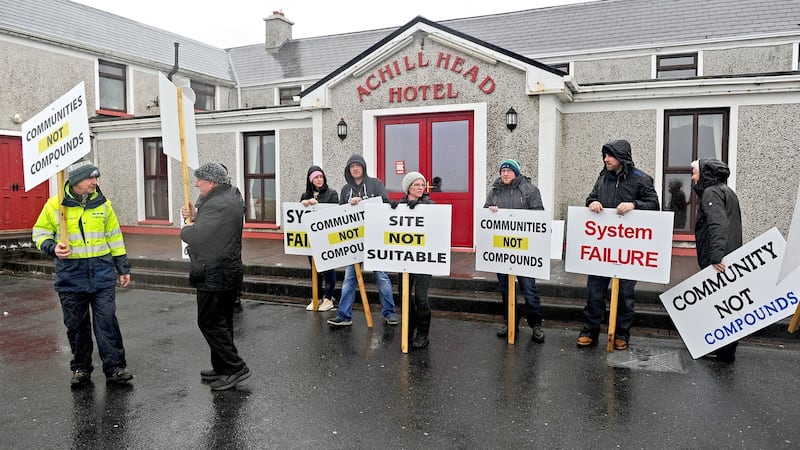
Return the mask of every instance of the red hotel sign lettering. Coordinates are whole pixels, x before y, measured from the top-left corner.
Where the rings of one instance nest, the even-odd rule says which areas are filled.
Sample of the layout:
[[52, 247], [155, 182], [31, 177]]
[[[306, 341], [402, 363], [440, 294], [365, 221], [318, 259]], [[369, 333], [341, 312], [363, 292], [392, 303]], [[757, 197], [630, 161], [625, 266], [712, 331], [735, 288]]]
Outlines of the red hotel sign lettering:
[[[430, 66], [430, 61], [421, 50], [416, 54], [416, 58], [412, 55], [406, 55], [401, 58], [397, 58], [385, 65], [376, 69], [364, 78], [363, 83], [357, 87], [359, 101], [363, 102], [365, 97], [376, 91], [383, 85], [404, 73]], [[445, 83], [435, 83], [413, 86], [389, 87], [389, 103], [412, 102], [418, 100], [436, 100], [457, 98], [459, 93], [450, 82]], [[463, 57], [447, 53], [439, 52], [433, 67], [461, 75], [465, 79], [476, 85], [480, 91], [486, 94], [490, 94], [495, 90], [496, 84], [492, 76], [480, 74], [481, 70], [476, 64], [467, 69], [465, 65], [466, 61]]]

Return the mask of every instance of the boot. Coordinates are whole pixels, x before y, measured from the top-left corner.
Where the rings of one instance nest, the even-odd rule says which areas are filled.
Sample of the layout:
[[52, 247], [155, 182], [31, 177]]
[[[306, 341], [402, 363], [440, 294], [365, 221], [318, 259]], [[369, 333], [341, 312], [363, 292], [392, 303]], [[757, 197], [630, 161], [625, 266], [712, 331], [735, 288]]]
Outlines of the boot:
[[416, 318], [416, 328], [411, 346], [415, 349], [421, 349], [426, 347], [429, 343], [428, 335], [430, 326], [430, 315], [426, 315], [424, 316]]

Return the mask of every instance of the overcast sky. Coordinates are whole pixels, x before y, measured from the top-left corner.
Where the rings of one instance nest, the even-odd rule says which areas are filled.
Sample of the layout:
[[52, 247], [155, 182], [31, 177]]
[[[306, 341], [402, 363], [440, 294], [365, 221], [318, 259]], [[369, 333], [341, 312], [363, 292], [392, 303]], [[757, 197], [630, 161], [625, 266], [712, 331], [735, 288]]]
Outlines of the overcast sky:
[[418, 15], [434, 21], [476, 16], [580, 2], [585, 0], [531, 0], [475, 1], [455, 2], [444, 0], [404, 0], [389, 2], [341, 0], [337, 1], [323, 0], [292, 1], [284, 4], [259, 0], [224, 0], [212, 3], [175, 0], [72, 0], [84, 4], [222, 48], [227, 48], [260, 43], [265, 39], [263, 18], [268, 17], [274, 10], [282, 10], [286, 19], [294, 22], [292, 38], [301, 38], [401, 26]]

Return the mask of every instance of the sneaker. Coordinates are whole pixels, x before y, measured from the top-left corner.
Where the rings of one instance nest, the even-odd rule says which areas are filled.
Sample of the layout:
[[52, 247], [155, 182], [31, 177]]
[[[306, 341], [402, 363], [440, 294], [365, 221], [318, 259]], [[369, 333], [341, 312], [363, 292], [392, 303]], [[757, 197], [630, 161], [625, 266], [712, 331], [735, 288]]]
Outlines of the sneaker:
[[330, 298], [323, 298], [323, 299], [322, 303], [318, 306], [318, 311], [325, 312], [323, 311], [328, 311], [334, 308], [333, 300]]
[[226, 390], [230, 389], [234, 387], [251, 376], [251, 372], [250, 372], [248, 367], [244, 366], [241, 370], [233, 374], [228, 375], [224, 375], [219, 379], [211, 383], [210, 386], [211, 390]]
[[398, 315], [396, 314], [391, 314], [385, 318], [385, 323], [388, 325], [395, 326], [399, 324], [400, 323], [400, 319]]
[[107, 382], [118, 384], [126, 384], [130, 382], [134, 377], [133, 375], [124, 368], [115, 370], [110, 376], [107, 376]]
[[313, 311], [314, 309], [313, 304], [314, 306], [314, 303], [313, 298], [310, 303], [307, 305], [306, 310], [307, 311]]
[[207, 369], [209, 370], [201, 370], [200, 375], [201, 373], [201, 380], [204, 382], [209, 383], [220, 379], [224, 377], [224, 375], [218, 374], [212, 369]]
[[344, 319], [338, 316], [335, 317], [327, 320], [327, 322], [330, 326], [335, 327], [340, 327], [351, 326], [352, 324], [352, 320], [348, 319]]
[[617, 350], [626, 350], [628, 347], [628, 343], [627, 339], [623, 338], [615, 338], [614, 341], [614, 349]]
[[79, 386], [84, 385], [90, 383], [91, 379], [90, 373], [85, 371], [79, 370], [75, 370], [72, 375], [71, 381], [70, 382], [72, 386]]
[[540, 326], [535, 326], [534, 325], [533, 330], [532, 339], [531, 337], [532, 342], [541, 344], [544, 343], [545, 339], [545, 334], [542, 327]]

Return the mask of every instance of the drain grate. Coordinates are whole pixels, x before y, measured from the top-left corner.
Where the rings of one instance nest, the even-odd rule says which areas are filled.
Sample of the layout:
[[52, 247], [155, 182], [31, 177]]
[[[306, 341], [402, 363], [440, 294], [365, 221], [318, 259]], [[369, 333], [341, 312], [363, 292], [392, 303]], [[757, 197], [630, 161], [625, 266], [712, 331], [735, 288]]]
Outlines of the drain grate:
[[630, 348], [626, 351], [615, 351], [609, 354], [607, 358], [607, 364], [612, 367], [663, 372], [670, 372], [683, 373], [687, 372], [682, 361], [679, 350], [670, 349], [641, 347], [634, 348]]

